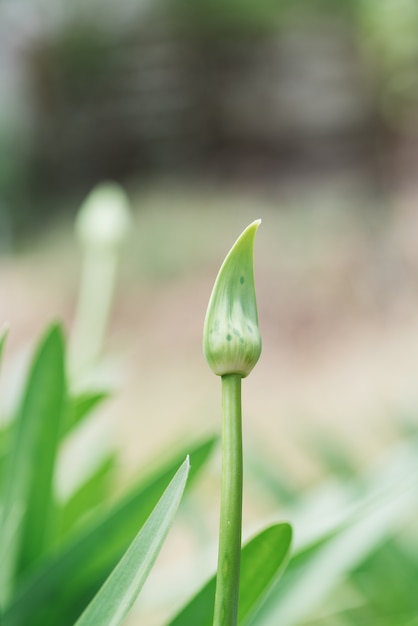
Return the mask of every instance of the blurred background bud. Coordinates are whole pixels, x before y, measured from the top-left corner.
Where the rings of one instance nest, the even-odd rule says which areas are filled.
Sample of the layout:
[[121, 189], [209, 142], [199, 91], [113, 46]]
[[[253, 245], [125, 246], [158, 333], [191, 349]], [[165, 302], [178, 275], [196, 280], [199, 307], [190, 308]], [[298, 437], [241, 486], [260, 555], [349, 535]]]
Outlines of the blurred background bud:
[[91, 192], [83, 204], [77, 217], [76, 228], [79, 238], [86, 246], [114, 248], [118, 248], [126, 238], [129, 231], [130, 221], [130, 210], [128, 198], [122, 187], [114, 183], [107, 182], [99, 185]]

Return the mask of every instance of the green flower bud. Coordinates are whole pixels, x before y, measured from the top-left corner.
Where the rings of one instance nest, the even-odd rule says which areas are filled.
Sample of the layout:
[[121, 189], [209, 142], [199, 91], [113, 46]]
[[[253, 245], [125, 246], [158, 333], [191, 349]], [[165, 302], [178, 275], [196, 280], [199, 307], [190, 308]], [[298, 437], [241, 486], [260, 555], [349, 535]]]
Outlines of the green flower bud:
[[216, 375], [238, 374], [245, 378], [256, 364], [261, 353], [261, 337], [259, 332], [253, 268], [253, 252], [255, 235], [261, 220], [256, 220], [245, 229], [234, 245], [225, 259], [218, 274], [209, 302], [204, 325], [203, 349], [207, 362]]

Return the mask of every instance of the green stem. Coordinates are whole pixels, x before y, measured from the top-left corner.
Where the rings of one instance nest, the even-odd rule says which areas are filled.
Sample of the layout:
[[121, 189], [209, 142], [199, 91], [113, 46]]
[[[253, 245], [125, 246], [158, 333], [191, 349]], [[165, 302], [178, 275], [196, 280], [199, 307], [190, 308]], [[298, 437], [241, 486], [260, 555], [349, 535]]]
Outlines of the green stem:
[[218, 563], [213, 626], [233, 626], [237, 624], [240, 567], [241, 545], [242, 511], [242, 486], [243, 480], [242, 457], [241, 376], [237, 374], [222, 375], [222, 398], [223, 420], [222, 451], [222, 485]]

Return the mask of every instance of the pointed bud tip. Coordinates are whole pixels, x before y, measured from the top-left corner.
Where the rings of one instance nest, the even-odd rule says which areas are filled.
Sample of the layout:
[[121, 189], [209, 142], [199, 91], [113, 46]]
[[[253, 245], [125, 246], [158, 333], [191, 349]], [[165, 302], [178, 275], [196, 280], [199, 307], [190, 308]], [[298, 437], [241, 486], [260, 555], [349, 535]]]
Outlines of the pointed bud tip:
[[237, 374], [246, 377], [256, 364], [261, 353], [261, 338], [259, 333], [253, 267], [253, 253], [255, 234], [262, 220], [255, 220], [241, 234], [226, 257], [217, 276], [207, 310], [204, 326], [203, 349], [208, 364], [216, 375]]

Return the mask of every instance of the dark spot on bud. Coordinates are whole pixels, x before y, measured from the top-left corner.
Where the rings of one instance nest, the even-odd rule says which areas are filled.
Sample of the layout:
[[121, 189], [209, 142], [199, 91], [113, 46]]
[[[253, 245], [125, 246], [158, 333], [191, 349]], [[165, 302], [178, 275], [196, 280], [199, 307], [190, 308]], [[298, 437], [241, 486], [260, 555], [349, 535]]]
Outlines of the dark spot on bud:
[[240, 279], [240, 284], [244, 284], [245, 280], [244, 276], [241, 276]]
[[231, 334], [227, 334], [226, 339], [228, 340], [226, 341], [231, 341], [232, 337], [232, 336]]

